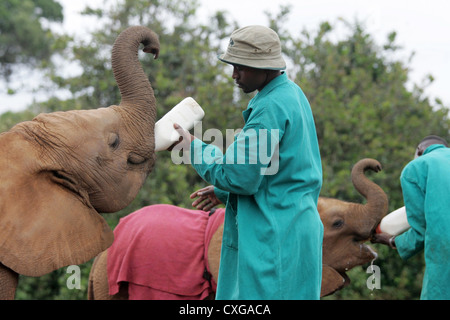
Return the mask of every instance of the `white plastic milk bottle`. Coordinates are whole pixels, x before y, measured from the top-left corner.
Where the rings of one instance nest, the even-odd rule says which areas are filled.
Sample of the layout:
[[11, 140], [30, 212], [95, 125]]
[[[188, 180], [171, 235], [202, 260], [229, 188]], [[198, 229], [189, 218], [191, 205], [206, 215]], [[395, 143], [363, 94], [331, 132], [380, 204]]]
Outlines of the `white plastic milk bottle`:
[[377, 234], [383, 232], [391, 235], [396, 236], [406, 231], [410, 226], [407, 220], [407, 216], [405, 207], [401, 207], [385, 216], [381, 221], [379, 225], [376, 230]]
[[175, 143], [179, 138], [180, 136], [173, 126], [175, 122], [187, 131], [193, 128], [196, 121], [200, 121], [204, 117], [205, 113], [199, 104], [191, 97], [187, 97], [175, 106], [158, 121], [155, 124], [155, 151], [165, 150]]

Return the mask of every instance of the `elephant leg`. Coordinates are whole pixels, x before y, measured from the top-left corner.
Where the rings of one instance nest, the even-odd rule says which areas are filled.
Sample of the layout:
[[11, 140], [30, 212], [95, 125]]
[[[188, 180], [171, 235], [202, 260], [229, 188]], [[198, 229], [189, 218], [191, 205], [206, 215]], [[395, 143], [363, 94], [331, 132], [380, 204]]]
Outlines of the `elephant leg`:
[[115, 295], [109, 295], [109, 288], [107, 274], [107, 250], [101, 253], [96, 257], [92, 266], [89, 278], [88, 297], [89, 300], [128, 300], [128, 286], [123, 284], [120, 287], [119, 293]]
[[16, 288], [18, 284], [18, 274], [12, 270], [0, 263], [0, 300], [14, 300]]
[[218, 277], [220, 262], [221, 247], [222, 243], [223, 231], [224, 226], [223, 223], [222, 223], [213, 235], [209, 244], [208, 249], [208, 262], [211, 273], [213, 278], [216, 282], [218, 281]]
[[88, 294], [87, 296], [88, 300], [95, 300], [94, 287], [93, 288], [94, 280], [94, 275], [96, 272], [97, 266], [98, 264], [97, 263], [102, 253], [101, 253], [97, 256], [96, 256], [91, 267], [90, 274], [89, 272], [88, 290]]

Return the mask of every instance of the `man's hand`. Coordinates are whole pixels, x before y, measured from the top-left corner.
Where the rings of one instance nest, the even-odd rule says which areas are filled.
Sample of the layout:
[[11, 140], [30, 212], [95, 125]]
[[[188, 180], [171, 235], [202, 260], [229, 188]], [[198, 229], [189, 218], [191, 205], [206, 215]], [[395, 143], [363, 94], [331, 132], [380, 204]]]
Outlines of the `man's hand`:
[[212, 209], [213, 207], [222, 203], [216, 196], [214, 192], [214, 186], [209, 186], [198, 190], [190, 195], [191, 200], [197, 197], [199, 197], [192, 204], [193, 207], [195, 207], [200, 210], [208, 211]]
[[385, 233], [375, 233], [370, 240], [371, 240], [372, 243], [378, 243], [386, 245], [394, 249], [396, 249], [395, 240], [395, 236]]
[[191, 142], [196, 138], [192, 135], [186, 130], [176, 123], [174, 123], [174, 128], [180, 135], [178, 142], [176, 142], [166, 150], [171, 151], [172, 151], [175, 146], [177, 146], [177, 149], [182, 150], [186, 150], [186, 151], [190, 150], [190, 146]]

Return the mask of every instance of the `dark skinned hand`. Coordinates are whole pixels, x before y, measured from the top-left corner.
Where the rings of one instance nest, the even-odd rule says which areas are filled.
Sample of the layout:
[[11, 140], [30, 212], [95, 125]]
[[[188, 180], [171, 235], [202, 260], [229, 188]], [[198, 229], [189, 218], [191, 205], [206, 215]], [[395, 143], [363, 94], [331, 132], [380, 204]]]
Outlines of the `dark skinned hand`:
[[395, 245], [395, 237], [389, 234], [385, 233], [374, 233], [371, 239], [372, 244], [373, 243], [378, 243], [386, 245], [392, 248], [396, 248]]
[[222, 203], [217, 197], [214, 192], [214, 186], [209, 186], [204, 188], [203, 188], [196, 191], [190, 195], [190, 198], [193, 199], [199, 197], [192, 204], [193, 207], [195, 207], [200, 210], [209, 211], [214, 207]]

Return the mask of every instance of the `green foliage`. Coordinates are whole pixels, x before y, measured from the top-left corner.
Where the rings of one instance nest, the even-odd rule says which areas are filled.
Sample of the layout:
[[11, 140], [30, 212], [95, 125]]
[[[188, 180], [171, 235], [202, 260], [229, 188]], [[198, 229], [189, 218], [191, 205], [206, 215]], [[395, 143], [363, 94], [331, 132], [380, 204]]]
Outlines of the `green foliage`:
[[35, 278], [33, 277], [19, 276], [19, 287], [16, 293], [15, 300], [86, 300], [88, 287], [89, 274], [93, 260], [79, 266], [81, 274], [79, 278], [81, 282], [80, 285], [80, 289], [75, 288], [69, 289], [68, 283], [72, 283], [70, 278], [73, 274], [68, 267], [61, 268], [43, 276]]
[[57, 1], [51, 0], [1, 0], [0, 6], [0, 76], [8, 80], [13, 71], [13, 67], [18, 64], [24, 64], [34, 67], [47, 63], [54, 50], [55, 37], [47, 27], [48, 23], [43, 23], [43, 20], [47, 22], [62, 22], [63, 18], [62, 6]]
[[354, 25], [344, 22], [337, 23], [344, 23], [351, 30], [348, 37], [333, 44], [327, 37], [334, 30], [330, 23], [323, 23], [316, 35], [305, 31], [299, 39], [292, 39], [291, 45], [287, 50], [297, 71], [293, 76], [303, 89], [310, 101], [314, 112], [324, 168], [324, 185], [322, 195], [350, 200], [354, 199], [354, 193], [350, 181], [343, 183], [336, 176], [346, 179], [353, 164], [361, 158], [370, 157], [379, 160], [384, 167], [384, 173], [378, 175], [374, 178], [390, 196], [391, 208], [398, 208], [403, 203], [398, 179], [402, 168], [411, 160], [417, 143], [426, 135], [435, 134], [448, 138], [449, 130], [448, 109], [444, 108], [435, 111], [427, 98], [422, 97], [419, 88], [412, 92], [407, 90], [408, 67], [401, 62], [392, 59], [396, 47], [394, 43], [395, 34], [390, 34], [385, 48], [377, 46], [359, 23]]
[[35, 114], [28, 110], [24, 110], [26, 111], [18, 112], [8, 112], [1, 114], [0, 115], [0, 132], [3, 132], [8, 130], [16, 124], [23, 121], [30, 120], [34, 118]]
[[[438, 100], [432, 104], [424, 94], [424, 87], [416, 85], [412, 90], [408, 90], [409, 65], [394, 58], [400, 48], [395, 42], [396, 32], [389, 33], [384, 45], [377, 45], [361, 24], [342, 21], [322, 23], [316, 31], [304, 31], [298, 35], [293, 35], [282, 27], [289, 13], [289, 7], [281, 7], [275, 18], [268, 14], [269, 25], [280, 33], [289, 65], [288, 75], [300, 85], [310, 101], [315, 117], [323, 163], [324, 181], [321, 195], [356, 202], [364, 201], [351, 184], [350, 171], [354, 163], [365, 157], [375, 158], [382, 163], [384, 170], [377, 174], [370, 174], [370, 178], [382, 187], [389, 196], [391, 211], [403, 205], [399, 178], [402, 168], [412, 159], [416, 145], [425, 135], [434, 134], [448, 138], [450, 126], [447, 107]], [[110, 51], [117, 35], [128, 25], [146, 25], [159, 34], [162, 50], [158, 61], [141, 54], [142, 65], [153, 86], [158, 104], [158, 118], [187, 96], [192, 96], [207, 110], [202, 129], [216, 128], [222, 130], [243, 128], [242, 113], [251, 97], [234, 88], [230, 67], [217, 61], [216, 55], [237, 24], [227, 20], [227, 12], [217, 12], [205, 26], [196, 21], [197, 1], [122, 0], [118, 1], [107, 1], [102, 9], [86, 9], [85, 14], [97, 17], [101, 22], [89, 40], [78, 40], [67, 37], [59, 43], [73, 62], [78, 62], [83, 71], [80, 75], [69, 77], [58, 74], [57, 70], [49, 69], [49, 75], [55, 86], [70, 90], [72, 97], [66, 100], [52, 98], [21, 114], [8, 113], [1, 116], [0, 128], [3, 132], [15, 123], [32, 118], [34, 113], [105, 107], [120, 102], [120, 95], [113, 76], [110, 63]], [[396, 252], [383, 246], [373, 245], [380, 257], [374, 262], [381, 270], [381, 289], [372, 291], [366, 287], [366, 266], [354, 268], [348, 274], [352, 281], [351, 285], [326, 299], [415, 299], [419, 297], [424, 266], [422, 255], [417, 256], [406, 262], [401, 260]], [[103, 215], [113, 229], [120, 218], [144, 206], [162, 202], [190, 208], [189, 194], [206, 185], [189, 165], [173, 165], [169, 152], [158, 152], [156, 165], [134, 202], [118, 213]], [[82, 290], [68, 290], [66, 284], [66, 267], [40, 278], [21, 277], [17, 295], [17, 299], [85, 299], [91, 261], [82, 266]], [[347, 26], [348, 34], [339, 40], [330, 40], [338, 23]], [[0, 49], [4, 40], [0, 37]]]

